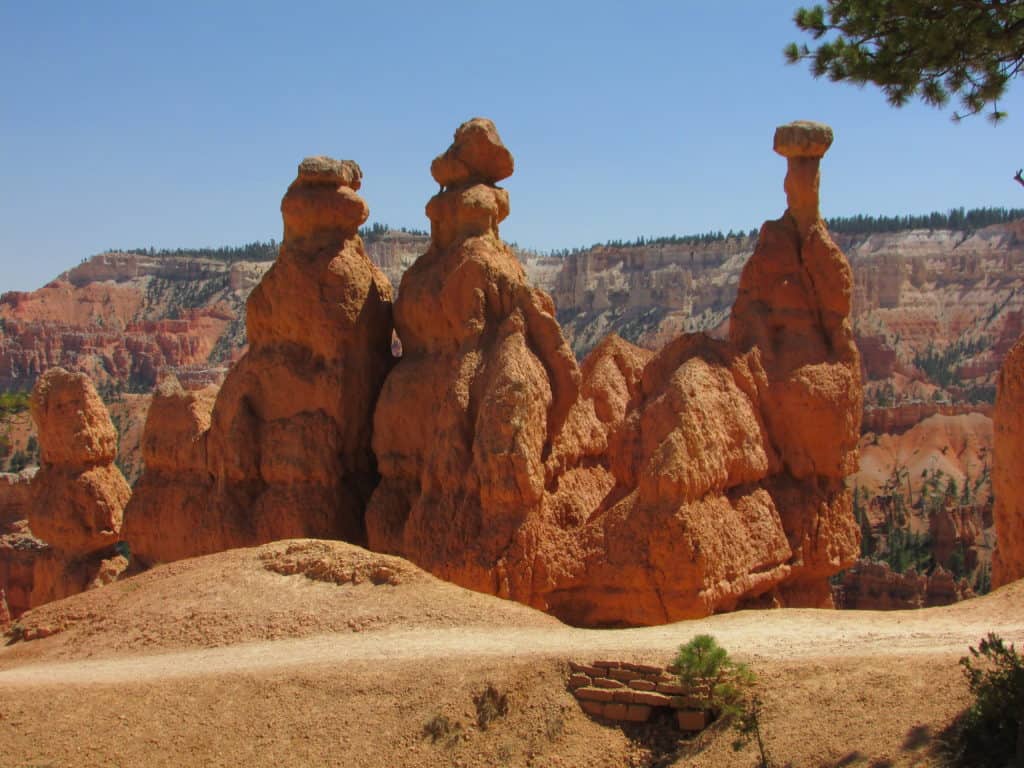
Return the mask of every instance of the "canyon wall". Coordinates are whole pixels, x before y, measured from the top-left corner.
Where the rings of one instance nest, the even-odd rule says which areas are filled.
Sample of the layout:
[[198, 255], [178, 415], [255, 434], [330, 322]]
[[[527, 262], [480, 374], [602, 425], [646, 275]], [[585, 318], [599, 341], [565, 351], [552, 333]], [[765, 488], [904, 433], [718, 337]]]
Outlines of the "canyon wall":
[[9, 292], [0, 296], [0, 391], [29, 390], [41, 374], [55, 365], [86, 374], [105, 391], [150, 390], [164, 371], [176, 372], [199, 368], [225, 368], [236, 356], [245, 334], [240, 334], [245, 297], [268, 266], [257, 263], [144, 257], [134, 254], [107, 253], [96, 256], [35, 292]]

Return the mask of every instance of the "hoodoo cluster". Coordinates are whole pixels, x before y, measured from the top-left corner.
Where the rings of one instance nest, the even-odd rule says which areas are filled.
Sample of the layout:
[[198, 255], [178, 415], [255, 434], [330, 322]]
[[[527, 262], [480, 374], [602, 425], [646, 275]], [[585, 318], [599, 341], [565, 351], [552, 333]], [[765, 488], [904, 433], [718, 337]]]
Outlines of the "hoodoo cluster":
[[828, 127], [803, 122], [780, 128], [775, 145], [791, 164], [786, 186], [791, 210], [762, 230], [761, 243], [744, 272], [727, 343], [699, 334], [682, 336], [654, 355], [613, 336], [578, 366], [557, 324], [550, 297], [528, 285], [522, 268], [497, 232], [508, 211], [507, 193], [495, 184], [513, 171], [511, 158], [489, 121], [474, 120], [460, 127], [451, 146], [431, 167], [443, 190], [426, 206], [432, 225], [432, 246], [403, 276], [394, 321], [405, 353], [385, 382], [375, 413], [373, 445], [381, 477], [366, 512], [369, 547], [399, 554], [458, 584], [527, 603], [583, 625], [652, 624], [753, 604], [829, 605], [828, 577], [855, 559], [859, 541], [843, 479], [855, 469], [861, 398], [859, 362], [848, 318], [852, 285], [851, 271], [817, 213], [818, 162], [832, 140]]
[[[37, 512], [29, 517], [36, 534], [77, 551], [121, 538], [146, 565], [289, 537], [336, 538], [404, 557], [456, 584], [530, 604], [574, 624], [593, 626], [656, 624], [746, 606], [829, 606], [829, 577], [855, 561], [860, 541], [844, 479], [855, 470], [862, 401], [860, 364], [849, 321], [852, 273], [818, 213], [819, 164], [832, 141], [832, 130], [818, 123], [796, 122], [777, 129], [774, 149], [787, 159], [787, 212], [762, 226], [756, 249], [743, 271], [726, 341], [685, 333], [654, 354], [611, 335], [579, 364], [560, 331], [551, 297], [529, 284], [522, 266], [498, 233], [509, 212], [509, 193], [498, 185], [515, 167], [492, 122], [478, 117], [458, 127], [452, 145], [432, 162], [431, 173], [442, 189], [425, 206], [432, 230], [429, 248], [403, 275], [396, 302], [386, 277], [369, 261], [357, 230], [368, 216], [358, 164], [321, 157], [304, 160], [282, 203], [284, 238], [277, 261], [248, 299], [248, 349], [218, 391], [185, 391], [172, 380], [162, 382], [152, 402], [143, 440], [145, 470], [128, 503], [74, 507], [67, 525]], [[65, 473], [44, 449], [44, 475]], [[393, 333], [401, 340], [402, 357], [391, 356]]]

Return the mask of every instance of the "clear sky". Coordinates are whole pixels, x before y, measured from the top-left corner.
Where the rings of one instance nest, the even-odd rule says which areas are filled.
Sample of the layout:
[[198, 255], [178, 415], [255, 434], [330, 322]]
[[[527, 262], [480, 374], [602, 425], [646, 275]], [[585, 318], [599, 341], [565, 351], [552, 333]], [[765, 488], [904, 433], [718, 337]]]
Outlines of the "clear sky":
[[1003, 106], [1011, 118], [998, 128], [978, 117], [955, 125], [946, 113], [919, 105], [893, 111], [878, 90], [812, 80], [805, 67], [784, 65], [782, 46], [801, 37], [790, 19], [797, 3], [786, 0], [578, 2], [443, 2], [262, 2], [36, 1], [0, 0], [0, 291], [35, 288], [90, 255], [111, 247], [227, 245], [280, 236], [279, 202], [302, 157], [319, 153], [359, 161], [372, 221], [426, 229], [423, 206], [436, 189], [428, 168], [461, 121], [478, 114], [492, 118], [516, 159], [517, 173], [507, 181], [513, 211], [501, 230], [506, 239], [544, 250], [637, 236], [752, 228], [782, 212], [784, 161], [770, 151], [774, 126], [796, 119], [817, 119], [833, 125], [837, 139], [823, 165], [822, 202], [825, 215], [920, 213], [963, 205], [1024, 207], [1024, 190], [1010, 178], [1023, 163], [1024, 87], [1016, 82]]

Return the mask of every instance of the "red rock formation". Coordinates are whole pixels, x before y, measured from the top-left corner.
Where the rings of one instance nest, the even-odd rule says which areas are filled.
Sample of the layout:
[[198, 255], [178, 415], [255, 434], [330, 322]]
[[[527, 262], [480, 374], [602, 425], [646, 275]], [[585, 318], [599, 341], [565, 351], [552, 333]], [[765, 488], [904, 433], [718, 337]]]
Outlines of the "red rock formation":
[[[0, 531], [0, 587], [6, 591], [10, 612], [15, 618], [29, 608], [88, 589], [102, 569], [105, 582], [113, 579], [121, 570], [104, 560], [113, 556], [112, 548], [119, 536], [124, 508], [132, 491], [114, 463], [117, 437], [107, 411], [87, 376], [53, 367], [38, 380], [31, 399], [31, 412], [38, 431], [42, 465], [34, 476], [28, 473], [0, 484], [0, 507], [6, 507], [8, 520]], [[27, 520], [10, 521], [10, 516], [24, 513]]]
[[940, 566], [930, 575], [920, 574], [912, 569], [900, 574], [892, 571], [888, 563], [862, 559], [844, 573], [841, 584], [836, 588], [836, 604], [843, 609], [873, 610], [903, 610], [947, 605], [975, 596], [966, 580], [956, 580], [951, 573]]
[[29, 523], [34, 534], [69, 557], [78, 557], [111, 546], [118, 540], [124, 507], [130, 495], [130, 489], [114, 462], [117, 450], [117, 435], [105, 406], [85, 374], [71, 374], [60, 368], [52, 368], [39, 379], [31, 397], [31, 412], [38, 429], [42, 464], [32, 483], [32, 500]]
[[860, 365], [849, 324], [850, 270], [817, 214], [817, 165], [832, 136], [826, 127], [804, 123], [780, 129], [776, 147], [790, 158], [787, 216], [766, 225], [741, 282], [729, 343], [698, 335], [680, 337], [654, 357], [618, 339], [605, 340], [578, 369], [555, 322], [550, 299], [526, 285], [521, 267], [498, 237], [497, 225], [508, 213], [508, 195], [495, 184], [512, 171], [512, 161], [489, 120], [475, 119], [458, 128], [452, 147], [431, 166], [442, 189], [426, 206], [432, 225], [432, 246], [404, 276], [394, 314], [405, 355], [386, 381], [375, 416], [374, 446], [383, 476], [366, 512], [370, 547], [404, 555], [449, 580], [535, 605], [575, 623], [594, 625], [658, 623], [762, 601], [803, 605], [830, 605], [827, 577], [855, 560], [859, 539], [842, 479], [855, 467], [860, 407]]
[[784, 470], [770, 481], [768, 488], [780, 510], [797, 567], [786, 586], [791, 604], [825, 605], [831, 602], [826, 579], [857, 556], [859, 538], [844, 477], [856, 470], [862, 399], [859, 358], [849, 319], [853, 275], [841, 251], [832, 241], [818, 210], [819, 163], [832, 141], [832, 130], [817, 123], [793, 123], [775, 132], [775, 151], [789, 159], [785, 185], [788, 208], [782, 219], [763, 225], [756, 250], [743, 271], [730, 325], [730, 339], [738, 350], [759, 358], [764, 367], [767, 387], [762, 393], [762, 414]]
[[994, 435], [992, 480], [995, 503], [994, 514], [997, 546], [993, 557], [992, 586], [997, 587], [1024, 577], [1024, 336], [1008, 354], [999, 376], [996, 405], [993, 417]]
[[895, 349], [889, 345], [885, 337], [880, 335], [862, 336], [857, 338], [857, 345], [861, 356], [862, 366], [862, 377], [867, 380], [881, 380], [891, 378], [896, 371], [898, 364], [898, 357]]
[[8, 607], [9, 617], [17, 617], [31, 606], [31, 595], [37, 562], [51, 555], [52, 551], [28, 532], [27, 518], [31, 504], [31, 480], [35, 472], [34, 468], [18, 474], [0, 474], [0, 591], [5, 593], [4, 606]]
[[426, 205], [431, 225], [431, 248], [404, 273], [395, 308], [395, 324], [404, 355], [385, 383], [375, 414], [373, 444], [383, 478], [367, 509], [367, 532], [372, 549], [410, 554], [417, 563], [453, 581], [482, 591], [499, 592], [493, 568], [525, 521], [538, 513], [545, 488], [545, 461], [577, 395], [580, 375], [574, 357], [560, 335], [549, 296], [530, 288], [521, 265], [498, 236], [497, 224], [509, 214], [508, 193], [495, 184], [512, 173], [513, 161], [489, 120], [475, 119], [459, 127], [452, 147], [432, 163], [432, 174], [443, 190]]
[[[8, 528], [0, 537], [0, 589], [4, 589], [11, 618], [15, 619], [32, 607], [64, 595], [57, 592], [61, 579], [60, 563], [54, 550], [31, 535], [23, 520], [21, 525]], [[81, 590], [85, 585], [79, 585], [77, 589], [70, 590], [68, 594]]]
[[949, 565], [955, 553], [959, 552], [963, 554], [965, 567], [971, 572], [977, 564], [978, 557], [975, 547], [982, 535], [983, 523], [982, 509], [976, 506], [960, 506], [954, 498], [948, 501], [944, 507], [935, 511], [929, 518], [929, 530], [930, 546], [936, 562]]
[[223, 549], [225, 535], [218, 516], [209, 512], [211, 483], [207, 467], [206, 445], [211, 413], [217, 392], [216, 388], [193, 391], [185, 391], [174, 377], [168, 377], [157, 388], [150, 404], [142, 437], [141, 450], [145, 469], [136, 484], [126, 511], [126, 521], [122, 535], [129, 543], [134, 555], [149, 563], [160, 561], [167, 562]]
[[391, 366], [391, 288], [386, 278], [368, 259], [357, 231], [368, 215], [367, 205], [358, 194], [362, 173], [356, 163], [320, 157], [304, 160], [281, 205], [285, 233], [279, 257], [249, 297], [246, 314], [249, 349], [225, 379], [211, 413], [202, 393], [184, 393], [169, 384], [155, 399], [145, 436], [146, 468], [128, 510], [124, 536], [142, 562], [164, 561], [289, 537], [318, 537], [363, 542], [363, 509], [378, 477], [370, 448], [371, 416], [384, 377]]

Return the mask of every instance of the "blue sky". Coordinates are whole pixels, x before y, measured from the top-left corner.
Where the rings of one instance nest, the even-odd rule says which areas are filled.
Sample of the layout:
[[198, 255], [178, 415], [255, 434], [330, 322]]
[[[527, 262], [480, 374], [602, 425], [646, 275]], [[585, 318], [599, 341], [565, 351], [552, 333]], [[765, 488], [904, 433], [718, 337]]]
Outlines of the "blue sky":
[[962, 205], [1024, 207], [1024, 190], [1009, 179], [1024, 160], [1019, 141], [1024, 120], [1024, 88], [1017, 82], [1003, 106], [1011, 118], [996, 129], [980, 117], [954, 125], [948, 113], [917, 105], [893, 111], [878, 90], [813, 80], [803, 66], [785, 66], [781, 49], [800, 35], [790, 20], [797, 1], [648, 2], [322, 2], [20, 2], [0, 0], [0, 291], [35, 288], [85, 257], [110, 247], [223, 245], [281, 236], [279, 201], [302, 157], [316, 153], [354, 159], [363, 167], [371, 220], [426, 229], [423, 207], [436, 188], [429, 176], [429, 161], [447, 146], [458, 123], [474, 115], [491, 117], [516, 158], [517, 172], [508, 182], [513, 210], [502, 231], [506, 239], [545, 250], [620, 238], [754, 227], [782, 212], [784, 161], [770, 152], [774, 126], [795, 119], [818, 119], [833, 125], [837, 139], [823, 165], [822, 202], [825, 215], [919, 213]]

